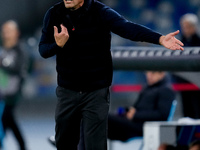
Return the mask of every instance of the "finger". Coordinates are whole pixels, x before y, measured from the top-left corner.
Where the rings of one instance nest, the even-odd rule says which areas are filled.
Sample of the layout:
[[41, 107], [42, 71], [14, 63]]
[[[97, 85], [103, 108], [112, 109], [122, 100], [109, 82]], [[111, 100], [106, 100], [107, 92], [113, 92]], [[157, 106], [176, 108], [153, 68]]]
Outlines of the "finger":
[[176, 43], [180, 45], [180, 46], [184, 46], [184, 45], [181, 41], [176, 39]]
[[184, 48], [180, 46], [180, 48], [179, 49], [183, 51], [184, 49]]
[[178, 30], [170, 34], [173, 36], [177, 36], [175, 35], [179, 34], [180, 31]]
[[61, 31], [62, 31], [66, 33], [68, 33], [68, 31], [66, 27], [62, 24], [61, 25]]
[[58, 29], [55, 25], [54, 27], [54, 33], [55, 35], [58, 34]]
[[179, 45], [177, 45], [175, 49], [176, 50], [184, 50], [184, 48]]

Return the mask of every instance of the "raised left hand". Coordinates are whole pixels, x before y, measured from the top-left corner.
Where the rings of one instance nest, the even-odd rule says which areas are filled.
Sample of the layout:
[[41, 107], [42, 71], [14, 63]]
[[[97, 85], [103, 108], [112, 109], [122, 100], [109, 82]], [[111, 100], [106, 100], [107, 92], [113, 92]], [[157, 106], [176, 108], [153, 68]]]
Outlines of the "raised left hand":
[[174, 37], [178, 34], [179, 34], [180, 31], [178, 29], [177, 31], [170, 33], [164, 36], [161, 36], [159, 40], [160, 44], [169, 49], [174, 50], [184, 50], [183, 46], [185, 45], [179, 40]]

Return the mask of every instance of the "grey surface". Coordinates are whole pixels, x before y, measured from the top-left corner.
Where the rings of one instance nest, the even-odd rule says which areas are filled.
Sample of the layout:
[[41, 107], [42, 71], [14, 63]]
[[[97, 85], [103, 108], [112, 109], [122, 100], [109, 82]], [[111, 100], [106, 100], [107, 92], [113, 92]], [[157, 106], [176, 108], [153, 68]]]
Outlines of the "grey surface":
[[[55, 148], [49, 143], [47, 139], [50, 135], [54, 135], [54, 125], [55, 127], [54, 119], [54, 115], [55, 101], [51, 100], [40, 100], [42, 101], [37, 100], [35, 101], [24, 101], [19, 104], [16, 109], [16, 116], [17, 120], [25, 139], [27, 147], [27, 150], [55, 150]], [[4, 140], [4, 149], [2, 150], [18, 150], [18, 146], [14, 137], [11, 131], [8, 130], [8, 131]]]

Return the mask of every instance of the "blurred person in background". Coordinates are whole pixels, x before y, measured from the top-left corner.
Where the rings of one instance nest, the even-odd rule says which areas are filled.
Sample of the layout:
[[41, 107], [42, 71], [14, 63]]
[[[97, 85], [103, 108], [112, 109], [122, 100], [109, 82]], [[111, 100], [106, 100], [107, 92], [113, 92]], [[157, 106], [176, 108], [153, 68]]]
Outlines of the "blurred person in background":
[[127, 20], [122, 16], [111, 8], [96, 0], [63, 0], [63, 1], [55, 5], [48, 10], [44, 18], [41, 40], [39, 44], [39, 51], [42, 57], [47, 58], [52, 57], [56, 55], [56, 61], [57, 79], [58, 85], [56, 90], [56, 94], [58, 99], [55, 113], [56, 127], [55, 126], [56, 133], [55, 137], [57, 149], [62, 150], [70, 149], [71, 150], [77, 150], [77, 146], [79, 142], [80, 132], [80, 124], [83, 123], [83, 129], [84, 141], [86, 150], [107, 150], [107, 120], [109, 108], [109, 88], [112, 82], [112, 76], [113, 72], [112, 63], [112, 59], [110, 50], [111, 46], [111, 32], [133, 41], [142, 41], [161, 45], [172, 50], [183, 50], [183, 43], [175, 38], [179, 31], [163, 35], [143, 26]]
[[[180, 39], [184, 44], [184, 46], [188, 46], [191, 47], [196, 46], [200, 46], [200, 37], [198, 33], [198, 28], [199, 23], [197, 15], [190, 13], [188, 13], [184, 15], [180, 18], [181, 33], [181, 37]], [[190, 117], [196, 119], [200, 119], [200, 90], [194, 90], [196, 91], [190, 90], [186, 90], [188, 91], [181, 91], [180, 93], [182, 101], [183, 107], [183, 113], [184, 117]], [[181, 83], [190, 83], [189, 81], [181, 77], [173, 75], [173, 79]], [[191, 83], [194, 84], [196, 83]], [[185, 86], [187, 86], [186, 84]]]
[[2, 119], [4, 131], [6, 132], [7, 129], [10, 129], [13, 133], [19, 145], [19, 149], [22, 150], [26, 150], [26, 148], [24, 140], [22, 134], [18, 125], [14, 114], [14, 110], [18, 102], [21, 97], [21, 92], [24, 79], [26, 75], [27, 61], [26, 53], [25, 52], [22, 48], [19, 41], [20, 33], [17, 22], [10, 20], [6, 21], [1, 27], [2, 48], [1, 46], [0, 49], [0, 93], [1, 99], [5, 102], [5, 106]]
[[108, 138], [112, 140], [118, 140], [125, 141], [129, 139], [130, 138], [137, 136], [142, 136], [143, 134], [143, 125], [145, 121], [166, 121], [169, 115], [170, 109], [172, 105], [172, 102], [175, 98], [175, 94], [173, 90], [171, 89], [170, 84], [165, 72], [159, 71], [147, 71], [146, 73], [147, 85], [141, 92], [136, 102], [133, 106], [128, 107], [124, 109], [123, 113], [121, 112], [117, 115], [110, 114], [108, 118]]
[[182, 32], [181, 40], [184, 44], [184, 46], [200, 46], [200, 37], [198, 33], [198, 24], [199, 26], [198, 16], [194, 14], [190, 13], [184, 15], [180, 18], [181, 34]]

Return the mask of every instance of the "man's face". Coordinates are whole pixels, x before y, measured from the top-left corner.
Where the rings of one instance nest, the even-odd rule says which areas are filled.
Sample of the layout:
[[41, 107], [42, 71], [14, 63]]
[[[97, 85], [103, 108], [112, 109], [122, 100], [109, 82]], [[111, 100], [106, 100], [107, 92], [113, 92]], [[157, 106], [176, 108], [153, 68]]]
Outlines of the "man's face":
[[190, 38], [194, 33], [195, 35], [196, 30], [195, 26], [190, 23], [187, 21], [182, 21], [181, 23], [181, 27], [182, 33], [186, 38]]
[[84, 5], [84, 0], [63, 0], [66, 8], [73, 10], [75, 10], [81, 7], [82, 7], [83, 3]]
[[19, 37], [19, 31], [18, 31], [16, 26], [12, 23], [7, 23], [3, 25], [2, 28], [1, 35], [3, 42], [8, 42], [17, 40]]
[[148, 85], [152, 85], [158, 82], [164, 78], [165, 74], [164, 72], [154, 71], [147, 71], [146, 73], [146, 77]]

